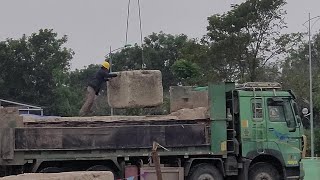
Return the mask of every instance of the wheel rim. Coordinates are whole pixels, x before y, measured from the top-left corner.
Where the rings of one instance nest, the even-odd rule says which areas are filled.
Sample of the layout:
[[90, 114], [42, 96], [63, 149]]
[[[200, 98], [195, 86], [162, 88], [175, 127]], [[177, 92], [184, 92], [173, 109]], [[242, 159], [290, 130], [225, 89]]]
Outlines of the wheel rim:
[[214, 180], [214, 177], [210, 174], [203, 174], [199, 176], [198, 180]]
[[255, 180], [272, 180], [273, 178], [269, 175], [271, 174], [265, 173], [260, 173], [256, 176]]

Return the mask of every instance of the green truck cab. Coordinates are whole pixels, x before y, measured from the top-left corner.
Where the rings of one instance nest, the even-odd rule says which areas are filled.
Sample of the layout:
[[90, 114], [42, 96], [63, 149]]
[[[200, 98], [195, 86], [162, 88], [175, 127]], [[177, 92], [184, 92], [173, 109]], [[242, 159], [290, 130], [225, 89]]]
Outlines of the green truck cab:
[[[102, 119], [96, 122], [77, 121], [77, 117], [72, 117], [72, 121], [56, 121], [21, 122], [20, 118], [14, 118], [0, 113], [0, 140], [1, 157], [0, 162], [1, 176], [29, 172], [50, 172], [96, 170], [108, 170], [113, 171], [117, 178], [127, 178], [128, 168], [134, 168], [136, 173], [134, 176], [141, 180], [155, 180], [155, 164], [152, 160], [152, 148], [155, 142], [165, 148], [158, 148], [159, 164], [163, 179], [170, 180], [220, 180], [224, 179], [259, 180], [302, 179], [304, 174], [300, 163], [305, 151], [302, 125], [294, 95], [291, 91], [281, 90], [279, 83], [265, 83], [254, 82], [241, 85], [230, 83], [211, 84], [204, 89], [208, 91], [209, 99], [209, 118], [196, 119], [175, 119], [170, 116], [138, 117], [122, 117], [118, 121]], [[141, 175], [147, 171], [150, 176]]]
[[[300, 170], [300, 161], [302, 157], [303, 147], [303, 128], [299, 114], [300, 114], [295, 101], [295, 97], [292, 91], [281, 91], [279, 85], [275, 83], [249, 83], [235, 92], [238, 94], [240, 116], [239, 116], [241, 131], [242, 156], [252, 160], [251, 171], [259, 171], [263, 172], [263, 168], [268, 168], [272, 171], [278, 170], [283, 177], [298, 179], [302, 173], [298, 173]], [[267, 164], [264, 165], [256, 163], [262, 161], [273, 165], [274, 170]]]

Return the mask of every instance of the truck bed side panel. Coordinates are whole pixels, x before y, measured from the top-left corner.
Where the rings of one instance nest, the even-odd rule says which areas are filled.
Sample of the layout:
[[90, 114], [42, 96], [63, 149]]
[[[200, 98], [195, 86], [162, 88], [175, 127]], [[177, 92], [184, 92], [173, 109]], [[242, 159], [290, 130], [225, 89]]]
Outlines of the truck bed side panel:
[[123, 126], [103, 127], [99, 128], [95, 127], [65, 128], [38, 128], [34, 127], [30, 128], [15, 128], [15, 149], [18, 150], [61, 149], [65, 150], [68, 149], [114, 149], [137, 148], [148, 148], [152, 147], [153, 140], [167, 147], [176, 147], [199, 146], [207, 145], [209, 135], [208, 137], [205, 124], [179, 125], [144, 126]]

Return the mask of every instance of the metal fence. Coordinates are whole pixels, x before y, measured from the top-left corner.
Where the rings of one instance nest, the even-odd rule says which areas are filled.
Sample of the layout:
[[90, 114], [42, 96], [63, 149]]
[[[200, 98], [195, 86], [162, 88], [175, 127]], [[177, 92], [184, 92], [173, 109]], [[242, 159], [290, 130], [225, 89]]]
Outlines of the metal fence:
[[40, 112], [40, 115], [43, 116], [43, 108], [42, 108], [38, 106], [30, 105], [22, 103], [12, 101], [3, 99], [0, 99], [0, 107], [4, 104], [2, 103], [9, 104], [11, 106], [13, 105], [17, 107], [18, 107], [19, 113], [24, 114], [26, 114], [23, 112], [26, 112], [28, 114], [33, 114], [35, 112]]

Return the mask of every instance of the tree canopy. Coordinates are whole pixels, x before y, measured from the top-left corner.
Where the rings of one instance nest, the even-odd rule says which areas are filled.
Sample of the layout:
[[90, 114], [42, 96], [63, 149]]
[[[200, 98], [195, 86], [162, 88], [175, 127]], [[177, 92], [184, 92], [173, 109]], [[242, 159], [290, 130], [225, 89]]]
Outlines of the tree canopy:
[[[48, 112], [59, 111], [69, 111], [65, 109], [71, 108], [69, 102], [63, 100], [65, 96], [69, 96], [69, 94], [66, 90], [68, 76], [69, 64], [74, 54], [72, 50], [62, 46], [67, 42], [67, 35], [60, 38], [57, 37], [57, 33], [47, 29], [43, 30], [41, 29], [38, 33], [34, 33], [29, 36], [23, 35], [23, 37], [16, 40], [10, 39], [0, 42], [0, 96], [3, 98], [44, 106]], [[63, 114], [66, 112], [60, 112]]]
[[[287, 51], [288, 47], [291, 47], [296, 37], [292, 34], [283, 34], [281, 30], [286, 27], [284, 16], [287, 13], [283, 10], [283, 6], [286, 4], [285, 0], [248, 0], [239, 5], [234, 5], [231, 10], [223, 14], [216, 14], [208, 18], [209, 24], [207, 28], [208, 32], [203, 40], [210, 46], [210, 61], [207, 62], [206, 66], [210, 66], [212, 73], [225, 80], [237, 81], [241, 78], [246, 78], [242, 81], [254, 81], [264, 79], [265, 75], [263, 71], [269, 68], [270, 62], [275, 60]], [[276, 64], [271, 64], [271, 70], [273, 66]]]
[[[154, 33], [144, 38], [144, 43], [142, 48], [136, 44], [132, 47], [126, 48], [112, 55], [113, 63], [113, 71], [130, 70], [138, 69], [142, 69], [143, 64], [145, 64], [145, 69], [157, 69], [162, 72], [163, 80], [163, 85], [166, 90], [170, 86], [175, 85], [179, 82], [179, 78], [173, 74], [171, 68], [177, 60], [184, 59], [193, 62], [197, 61], [202, 56], [201, 51], [198, 51], [201, 47], [195, 39], [189, 39], [185, 34], [176, 35], [166, 34], [161, 32], [159, 33]], [[143, 50], [143, 56], [141, 55]]]

